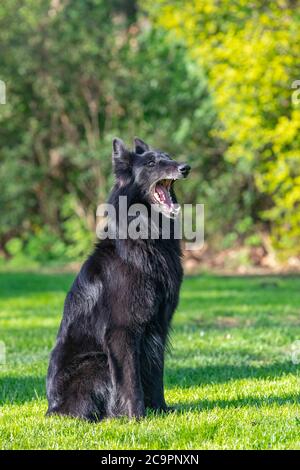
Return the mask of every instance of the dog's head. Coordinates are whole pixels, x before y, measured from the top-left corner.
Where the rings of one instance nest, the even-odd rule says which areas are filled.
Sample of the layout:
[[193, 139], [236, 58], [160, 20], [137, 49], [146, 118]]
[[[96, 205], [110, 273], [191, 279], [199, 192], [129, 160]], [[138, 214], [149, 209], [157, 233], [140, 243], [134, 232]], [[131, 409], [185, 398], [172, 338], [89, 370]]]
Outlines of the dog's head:
[[134, 138], [134, 150], [131, 151], [126, 148], [122, 140], [115, 138], [113, 141], [113, 163], [115, 175], [119, 186], [133, 185], [138, 188], [140, 196], [140, 202], [159, 205], [160, 209], [165, 215], [170, 216], [174, 213], [174, 207], [177, 201], [175, 195], [173, 186], [175, 181], [187, 177], [191, 167], [185, 163], [180, 163], [172, 159], [167, 153], [150, 148], [147, 144], [140, 139]]

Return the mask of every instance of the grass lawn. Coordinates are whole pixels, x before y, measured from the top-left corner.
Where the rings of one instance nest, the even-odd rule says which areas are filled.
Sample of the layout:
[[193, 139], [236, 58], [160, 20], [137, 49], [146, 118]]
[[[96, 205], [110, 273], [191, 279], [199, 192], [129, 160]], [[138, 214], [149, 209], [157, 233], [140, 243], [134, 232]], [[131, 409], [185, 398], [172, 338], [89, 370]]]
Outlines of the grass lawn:
[[172, 339], [173, 349], [167, 360], [166, 369], [166, 397], [168, 403], [176, 406], [177, 412], [165, 416], [149, 414], [140, 423], [125, 419], [113, 420], [92, 424], [69, 418], [46, 418], [45, 379], [49, 352], [54, 342], [61, 315], [65, 295], [74, 275], [64, 274], [0, 273], [0, 340], [6, 344], [6, 365], [0, 365], [0, 449], [137, 449], [257, 449], [300, 448], [299, 367], [292, 362], [293, 343], [300, 338], [300, 277], [221, 277], [205, 275], [186, 279], [183, 286], [180, 305], [175, 317]]

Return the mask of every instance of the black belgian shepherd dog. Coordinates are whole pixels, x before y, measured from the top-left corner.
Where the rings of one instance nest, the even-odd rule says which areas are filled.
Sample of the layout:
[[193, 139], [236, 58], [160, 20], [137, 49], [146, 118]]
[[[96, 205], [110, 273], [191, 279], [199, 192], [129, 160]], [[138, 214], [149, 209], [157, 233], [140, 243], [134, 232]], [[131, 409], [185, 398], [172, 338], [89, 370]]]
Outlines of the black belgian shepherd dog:
[[[55, 347], [51, 354], [47, 380], [48, 414], [61, 414], [96, 421], [105, 417], [124, 416], [139, 418], [145, 415], [146, 407], [160, 411], [167, 411], [164, 395], [163, 375], [164, 369], [164, 355], [171, 318], [177, 305], [182, 276], [180, 241], [172, 236], [172, 229], [170, 239], [164, 239], [160, 236], [155, 239], [104, 239], [98, 242], [93, 253], [83, 265], [65, 300], [64, 311]], [[108, 202], [118, 207], [119, 196], [127, 196], [128, 204], [142, 203], [149, 209], [154, 203], [162, 206], [160, 217], [169, 217], [172, 226], [171, 214], [176, 201], [173, 185], [175, 180], [186, 177], [191, 169], [188, 165], [176, 162], [163, 152], [155, 150], [136, 137], [134, 151], [128, 151], [120, 139], [113, 139], [113, 164], [116, 181]]]

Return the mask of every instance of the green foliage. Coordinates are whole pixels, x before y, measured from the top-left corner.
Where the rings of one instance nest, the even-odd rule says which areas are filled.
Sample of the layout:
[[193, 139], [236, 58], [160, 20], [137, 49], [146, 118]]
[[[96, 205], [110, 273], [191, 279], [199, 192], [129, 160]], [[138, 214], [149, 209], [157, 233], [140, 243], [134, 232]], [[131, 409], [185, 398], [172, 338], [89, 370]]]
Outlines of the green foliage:
[[74, 197], [70, 196], [65, 198], [62, 213], [66, 221], [63, 223], [64, 237], [63, 237], [66, 241], [64, 257], [68, 260], [81, 259], [87, 256], [87, 255], [91, 250], [93, 243], [94, 236], [93, 233], [87, 230], [85, 217], [81, 214], [76, 213], [76, 207], [77, 203]]
[[0, 197], [1, 208], [0, 243], [7, 255], [11, 255], [7, 243], [13, 236], [23, 240], [24, 252], [42, 260], [55, 257], [74, 258], [83, 256], [94, 232], [96, 205], [105, 199], [112, 183], [111, 166], [111, 139], [118, 134], [126, 141], [137, 135], [173, 153], [179, 158], [190, 159], [194, 167], [194, 178], [182, 189], [192, 202], [206, 195], [210, 179], [221, 172], [222, 160], [217, 140], [212, 137], [216, 116], [203, 74], [187, 60], [186, 48], [178, 41], [172, 41], [165, 32], [156, 30], [143, 17], [137, 18], [134, 2], [94, 0], [54, 3], [49, 0], [4, 0], [0, 7], [0, 39], [4, 53], [1, 57], [1, 77], [7, 84], [7, 105], [0, 107], [0, 177], [3, 182]]
[[7, 84], [7, 105], [0, 105], [0, 204], [1, 208], [0, 249], [5, 256], [15, 256], [7, 243], [13, 238], [22, 240], [22, 251], [36, 260], [63, 256], [67, 260], [83, 257], [95, 231], [95, 213], [97, 204], [105, 199], [112, 184], [111, 165], [111, 139], [119, 134], [127, 143], [135, 134], [191, 163], [193, 170], [190, 180], [178, 185], [179, 199], [189, 203], [202, 202], [206, 207], [206, 236], [215, 247], [224, 236], [224, 246], [250, 237], [259, 229], [270, 233], [273, 246], [281, 256], [299, 255], [300, 230], [299, 207], [300, 199], [299, 148], [300, 106], [292, 101], [292, 82], [300, 77], [298, 55], [300, 40], [299, 1], [266, 2], [239, 0], [233, 3], [228, 0], [178, 1], [161, 0], [138, 2], [128, 0], [55, 2], [48, 0], [2, 0], [0, 7], [1, 77]]
[[51, 232], [51, 227], [45, 226], [36, 232], [34, 236], [30, 238], [24, 249], [24, 254], [28, 256], [30, 259], [44, 261], [50, 261], [57, 258], [64, 259], [64, 255], [65, 247], [63, 242], [56, 236]]
[[216, 133], [228, 143], [224, 158], [236, 165], [243, 165], [246, 178], [244, 190], [248, 196], [251, 195], [251, 211], [245, 214], [266, 221], [271, 230], [274, 247], [286, 255], [300, 254], [300, 223], [298, 207], [300, 202], [300, 158], [299, 154], [300, 142], [300, 108], [298, 103], [292, 104], [292, 83], [300, 77], [300, 70], [298, 58], [300, 42], [300, 30], [299, 1], [282, 0], [277, 2], [271, 1], [264, 2], [240, 0], [233, 2], [226, 0], [216, 1], [206, 0], [178, 1], [159, 0], [146, 3], [154, 21], [184, 40], [189, 50], [190, 56], [200, 68], [206, 70], [210, 86], [222, 125]]
[[6, 366], [0, 365], [0, 445], [1, 449], [255, 449], [299, 449], [299, 366], [292, 364], [291, 354], [300, 334], [299, 319], [300, 285], [297, 277], [214, 277], [204, 275], [184, 280], [179, 309], [175, 315], [172, 336], [172, 354], [167, 354], [165, 379], [167, 402], [175, 407], [176, 412], [165, 415], [154, 415], [148, 411], [147, 417], [139, 422], [124, 419], [106, 420], [96, 425], [69, 418], [46, 418], [45, 378], [50, 350], [53, 346], [66, 292], [73, 280], [73, 275], [48, 275], [12, 272], [0, 275], [0, 319], [1, 341], [5, 342], [7, 353]]

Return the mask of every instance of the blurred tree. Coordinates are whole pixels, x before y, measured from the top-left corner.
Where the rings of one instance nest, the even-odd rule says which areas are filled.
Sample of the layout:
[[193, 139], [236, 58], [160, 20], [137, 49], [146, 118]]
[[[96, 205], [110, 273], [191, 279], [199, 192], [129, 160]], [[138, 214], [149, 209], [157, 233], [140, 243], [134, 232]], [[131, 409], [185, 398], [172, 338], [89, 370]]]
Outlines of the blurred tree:
[[187, 60], [185, 47], [178, 41], [171, 41], [166, 33], [156, 31], [144, 17], [138, 17], [136, 3], [132, 1], [78, 0], [3, 0], [0, 7], [1, 79], [7, 83], [7, 105], [0, 107], [0, 176], [2, 182], [0, 196], [1, 211], [0, 242], [3, 250], [12, 255], [21, 245], [10, 239], [22, 237], [27, 255], [40, 259], [62, 257], [73, 258], [87, 253], [93, 234], [97, 202], [104, 200], [112, 183], [111, 166], [111, 140], [114, 135], [120, 135], [126, 140], [136, 134], [156, 145], [165, 148], [180, 158], [190, 157], [195, 165], [194, 179], [185, 188], [191, 202], [211, 190], [209, 180], [222, 172], [224, 164], [222, 158], [223, 144], [211, 136], [216, 116], [203, 74]]
[[255, 221], [262, 219], [270, 225], [274, 246], [285, 255], [300, 254], [300, 215], [298, 210], [300, 202], [300, 105], [292, 103], [292, 83], [300, 77], [299, 53], [300, 47], [300, 4], [299, 0], [257, 1], [202, 0], [178, 1], [157, 0], [146, 2], [148, 10], [156, 23], [175, 33], [175, 37], [184, 39], [193, 60], [207, 72], [210, 88], [223, 126], [218, 131], [218, 136], [227, 142], [226, 160], [236, 165], [249, 178], [243, 197], [248, 198], [251, 219]]

